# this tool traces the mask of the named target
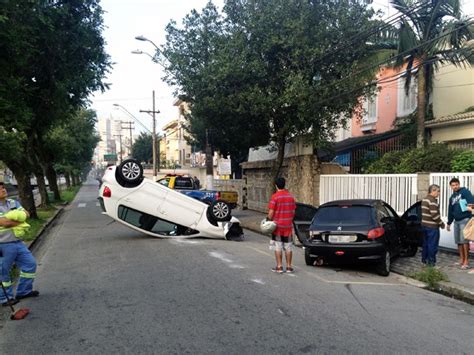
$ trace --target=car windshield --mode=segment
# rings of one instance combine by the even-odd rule
[[[318,209],[312,222],[311,229],[315,230],[323,228],[327,228],[333,226],[362,226],[360,225],[368,226],[373,224],[372,209],[370,206],[350,205],[343,205],[341,206],[332,206],[322,207]]]

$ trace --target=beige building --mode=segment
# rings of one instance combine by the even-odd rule
[[[450,146],[462,148],[474,149],[474,67],[461,68],[449,65],[442,68],[435,74],[433,88],[433,111],[435,119],[425,123],[430,132],[432,142],[447,142]]]
[[[188,104],[177,98],[173,104],[178,108],[178,118],[167,123],[162,129],[164,133],[160,146],[160,151],[161,155],[166,157],[166,161],[175,163],[180,165],[183,167],[191,166],[191,147],[187,142],[185,138],[185,131],[184,127],[185,121],[185,116],[186,112],[189,112]]]

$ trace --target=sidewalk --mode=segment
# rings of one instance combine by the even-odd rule
[[[440,282],[439,289],[440,292],[450,296],[462,299],[474,305],[474,274],[468,274],[467,270],[462,270],[455,264],[459,259],[457,253],[448,251],[440,250],[437,257],[438,261],[437,264],[442,272],[446,274],[449,280],[445,282]],[[422,270],[423,266],[420,259],[420,249],[415,257],[398,257],[393,260],[391,270],[396,273],[406,276]],[[232,215],[240,220],[242,227],[260,234],[260,222],[267,215],[258,211],[248,210],[234,210]],[[474,270],[474,258],[471,257],[471,265]],[[267,238],[266,236],[262,235],[262,238]]]

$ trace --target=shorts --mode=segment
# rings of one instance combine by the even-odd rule
[[[269,249],[275,251],[283,251],[281,250],[288,251],[288,252],[293,250],[293,245],[292,238],[291,236],[287,237],[276,236],[272,236],[272,240],[270,242]]]
[[[469,240],[464,239],[464,235],[463,231],[466,225],[469,220],[469,217],[458,221],[454,221],[453,226],[454,224],[453,230],[454,236],[454,240],[456,244],[469,244]]]

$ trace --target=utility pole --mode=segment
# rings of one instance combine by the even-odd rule
[[[212,150],[210,142],[210,138],[209,135],[211,134],[212,130],[210,129],[206,129],[206,189],[208,190],[212,190],[213,188],[213,163]]]
[[[114,135],[114,137],[119,137],[120,153],[119,152],[120,156],[120,164],[123,160],[122,149],[122,134],[118,134],[120,135]]]
[[[155,92],[153,89],[152,94],[153,101],[152,104],[152,110],[140,110],[140,112],[144,112],[152,115],[153,124],[152,125],[152,148],[153,170],[153,180],[157,182],[157,173],[159,170],[160,163],[159,150],[159,146],[157,150],[156,124],[156,118],[155,114],[161,113],[160,112],[160,111],[155,109]]]
[[[129,152],[129,156],[131,156],[133,142],[132,135],[132,131],[134,128],[134,122],[132,121],[127,121],[122,123],[121,129],[128,129],[130,133],[130,143]]]

